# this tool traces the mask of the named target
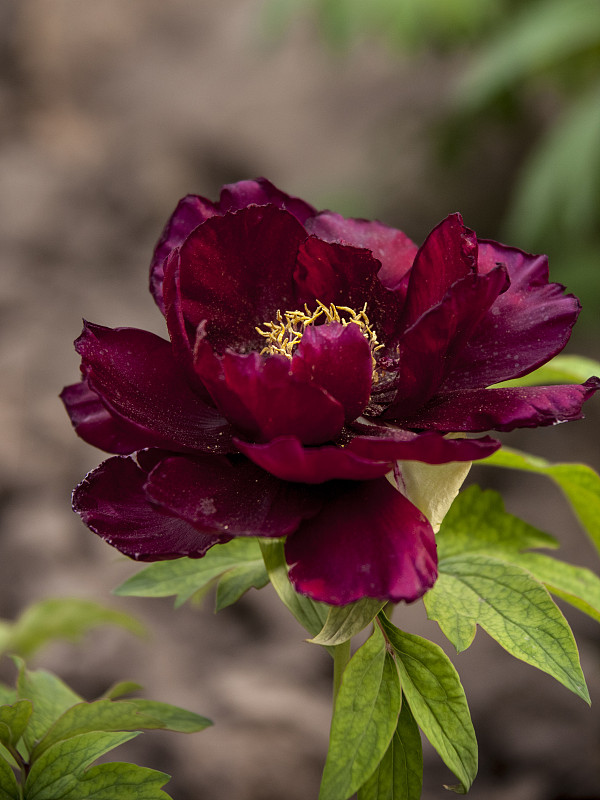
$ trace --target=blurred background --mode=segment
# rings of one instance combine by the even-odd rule
[[[13,619],[30,603],[54,595],[96,599],[143,618],[150,633],[146,641],[117,630],[98,630],[83,645],[55,644],[37,659],[90,699],[125,677],[144,683],[149,697],[182,705],[214,719],[215,727],[197,735],[147,733],[116,754],[174,775],[166,789],[178,800],[305,800],[316,796],[328,736],[331,666],[327,656],[303,641],[304,634],[267,587],[214,617],[210,597],[202,607],[173,610],[171,600],[110,599],[110,591],[137,569],[89,533],[69,509],[70,488],[103,457],[74,436],[57,396],[62,386],[78,379],[78,362],[71,343],[81,329],[81,316],[107,326],[137,326],[164,335],[163,322],[147,291],[147,269],[154,244],[178,199],[189,192],[215,198],[222,183],[264,175],[285,191],[346,215],[374,217],[401,228],[419,243],[441,218],[458,209],[477,234],[550,255],[551,275],[581,297],[585,310],[568,350],[598,358],[600,272],[600,6],[597,0],[174,0],[102,0],[1,0],[0,5],[0,229],[1,233],[0,560],[0,618]],[[600,797],[600,716],[549,678],[511,659],[480,631],[472,648],[454,659],[464,683],[480,744],[481,771],[470,796],[475,800],[589,800]],[[471,478],[503,491],[509,510],[560,537],[565,559],[597,569],[598,561],[556,489],[538,478],[477,468]],[[511,435],[510,444],[555,460],[582,460],[600,468],[598,399],[587,406],[587,422]],[[600,704],[600,635],[593,623],[569,609],[594,702]],[[452,776],[426,747],[424,799],[442,798]],[[397,609],[395,621],[407,630],[443,641],[419,606]],[[0,661],[0,679],[13,680],[12,664]]]

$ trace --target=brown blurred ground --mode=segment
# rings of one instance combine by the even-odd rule
[[[344,60],[324,51],[306,23],[276,46],[261,34],[260,1],[108,0],[96,4],[71,0],[7,0],[0,4],[0,157],[1,303],[0,492],[0,617],[12,617],[33,601],[53,595],[72,595],[105,601],[144,618],[153,640],[140,643],[119,632],[99,632],[82,647],[54,646],[40,660],[90,698],[123,677],[140,681],[154,698],[181,704],[215,719],[216,727],[196,736],[149,734],[131,744],[125,756],[175,775],[168,789],[176,800],[306,800],[316,797],[329,720],[330,668],[327,657],[303,641],[303,632],[265,589],[215,617],[209,608],[172,610],[171,601],[110,600],[110,590],[136,569],[82,527],[69,508],[69,490],[103,456],[75,438],[56,396],[64,384],[75,381],[79,368],[71,345],[83,316],[101,324],[139,326],[162,334],[162,320],[146,290],[148,260],[159,230],[180,196],[191,191],[214,197],[221,183],[262,174],[318,206],[383,218],[419,240],[443,215],[459,207],[478,232],[490,236],[507,193],[513,145],[491,138],[480,145],[466,177],[439,172],[432,161],[429,132],[440,120],[454,64],[432,55],[400,62],[373,46],[359,49]],[[562,800],[600,797],[600,717],[545,676],[514,662],[480,632],[472,649],[455,660],[465,684],[481,746],[481,774],[471,794],[474,800]],[[561,537],[570,560],[597,567],[598,563],[557,494],[540,480],[481,471],[475,476],[504,490],[510,508]],[[597,444],[600,413],[596,400],[587,423],[528,433],[510,441],[541,455],[600,463]],[[592,624],[571,611],[593,700],[600,704],[599,633]],[[452,778],[427,749],[424,798],[444,797],[441,785]],[[417,606],[396,614],[399,625],[440,640],[436,629]]]

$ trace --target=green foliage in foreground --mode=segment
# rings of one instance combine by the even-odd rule
[[[0,704],[0,800],[83,800],[87,798],[97,800],[169,800],[162,788],[171,777],[163,773],[131,764],[114,762],[92,766],[93,762],[119,745],[135,737],[143,730],[161,729],[188,733],[202,730],[212,724],[208,719],[172,705],[143,699],[118,699],[125,693],[139,688],[136,684],[126,683],[117,685],[102,698],[90,703],[84,701],[55,675],[43,670],[29,671],[21,660],[16,659],[19,669],[16,689],[1,687]]]
[[[423,599],[429,618],[435,621],[459,652],[470,646],[478,625],[511,654],[552,676],[588,703],[589,697],[572,631],[550,594],[560,597],[595,619],[600,620],[600,578],[586,568],[565,563],[536,549],[556,550],[557,540],[505,511],[500,494],[473,486],[459,494],[438,533],[439,579]],[[461,794],[467,791],[477,772],[477,745],[465,695],[457,673],[446,654],[434,643],[396,628],[382,612],[378,613],[374,635],[353,656],[344,672],[333,716],[330,748],[324,772],[320,800],[347,800],[357,789],[359,800],[419,800],[423,778],[419,728],[460,782],[451,788]],[[543,472],[559,482],[578,511],[582,505],[600,503],[600,478],[588,467],[583,475],[580,465],[551,465],[524,455],[501,451],[488,462]],[[376,613],[376,603],[362,604],[330,613],[321,633],[311,641],[333,644],[345,641],[347,632]],[[401,691],[400,714],[396,691],[398,678]]]
[[[216,545],[201,559],[183,558],[154,563],[134,575],[115,590],[115,594],[123,596],[162,597],[176,595],[175,608],[179,607],[192,598],[202,596],[213,584],[217,585],[216,611],[236,602],[250,587],[261,588],[268,583],[269,578],[258,541],[253,538],[240,537],[226,544]]]
[[[176,595],[178,605],[217,583],[217,609],[227,604],[218,597],[239,596],[252,585],[258,587],[270,580],[283,603],[312,636],[310,642],[324,646],[336,659],[336,670],[342,675],[332,721],[330,745],[318,800],[346,800],[358,792],[358,800],[419,800],[422,786],[421,732],[459,781],[451,790],[466,793],[477,773],[477,744],[463,687],[451,661],[439,645],[396,628],[384,613],[382,601],[370,598],[342,607],[329,607],[297,594],[289,583],[282,540],[239,539],[213,548],[203,559],[163,562],[142,569],[116,591],[123,595],[157,596]],[[474,486],[458,494],[438,533],[439,579],[424,598],[426,610],[459,652],[469,647],[479,626],[515,657],[544,671],[588,703],[589,697],[572,633],[552,594],[600,622],[600,578],[585,567],[568,564],[541,550],[556,551],[558,540],[506,512],[500,494]],[[550,477],[563,491],[593,543],[600,549],[600,477],[589,467],[578,464],[556,464],[504,448],[480,464],[527,471]],[[536,381],[583,381],[598,365],[585,359],[556,360],[534,374]],[[338,656],[349,648],[349,640],[374,622],[373,633],[344,667]],[[550,377],[542,370],[554,370]]]

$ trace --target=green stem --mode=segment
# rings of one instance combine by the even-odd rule
[[[335,702],[341,683],[343,674],[351,656],[351,639],[333,647],[334,668],[333,687],[333,701]]]

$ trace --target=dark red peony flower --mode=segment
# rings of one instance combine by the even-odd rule
[[[102,463],[74,491],[74,508],[90,528],[128,556],[146,561],[204,555],[211,546],[238,536],[285,537],[291,581],[299,592],[332,604],[344,604],[365,596],[412,601],[434,584],[437,573],[434,533],[429,520],[408,498],[402,468],[416,462],[437,465],[483,459],[500,446],[494,439],[444,435],[539,426],[579,418],[583,402],[600,386],[597,378],[580,385],[511,389],[486,387],[525,374],[548,361],[565,346],[580,308],[577,299],[548,281],[547,259],[476,237],[455,213],[438,225],[419,249],[403,233],[381,224],[320,212],[261,179],[225,186],[218,204],[193,195],[182,199],[157,245],[151,270],[151,291],[166,319],[170,342],[144,330],[86,325],[75,346],[82,359],[82,381],[63,390],[62,397],[77,433],[91,444],[118,455]]]

